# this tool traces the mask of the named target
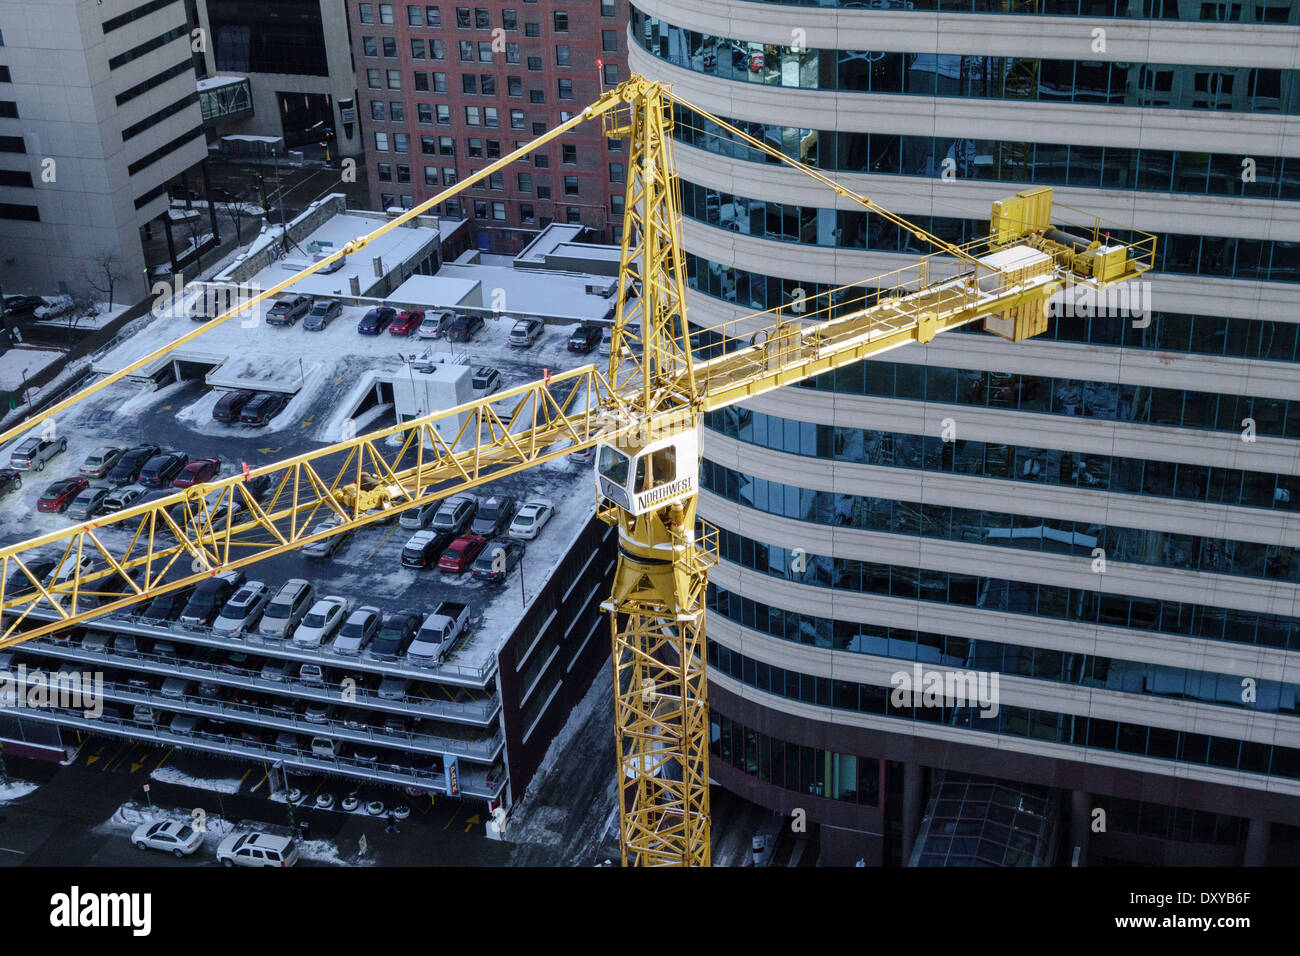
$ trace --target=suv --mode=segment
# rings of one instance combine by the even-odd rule
[[[235,590],[245,582],[245,574],[241,571],[236,571],[224,576],[219,576],[207,579],[198,584],[179,618],[179,623],[184,626],[205,626],[210,624],[218,615]],[[163,653],[155,645],[155,653]]]
[[[164,488],[172,482],[180,473],[189,461],[188,455],[180,452],[164,452],[149,459],[139,473],[139,484],[149,488]]]
[[[476,397],[480,397],[494,393],[502,387],[502,380],[499,370],[493,367],[483,366],[474,370],[471,385]]]
[[[294,294],[280,299],[272,306],[267,315],[266,319],[267,325],[284,326],[291,326],[299,319],[306,315],[313,305],[312,299],[306,295]]]
[[[402,550],[400,559],[402,566],[415,569],[423,569],[433,567],[453,537],[450,532],[441,532],[434,530],[422,530],[413,535]]]
[[[529,348],[542,336],[544,329],[544,324],[541,319],[533,317],[519,319],[510,331],[508,338],[508,343],[511,347],[520,348]]]
[[[299,858],[298,846],[289,838],[265,833],[243,832],[236,831],[227,836],[218,846],[216,854],[219,861],[225,866],[286,867],[294,865]]]
[[[477,315],[468,315],[459,317],[452,322],[447,331],[447,338],[454,342],[470,342],[476,334],[484,328],[484,319]]]
[[[141,469],[144,465],[161,451],[160,446],[152,444],[145,444],[128,449],[119,459],[117,463],[108,473],[107,479],[109,483],[119,487],[130,484],[138,480]]]
[[[38,471],[43,470],[46,462],[67,449],[67,438],[45,440],[39,437],[31,437],[22,441],[12,452],[10,458],[10,466],[15,469],[22,470],[34,469]]]
[[[314,602],[315,594],[313,586],[303,579],[291,579],[284,584],[265,607],[258,632],[265,637],[276,639],[285,639],[306,614]]]
[[[240,423],[260,426],[265,426],[289,404],[290,396],[284,393],[275,392],[259,393],[245,405],[239,417]]]
[[[248,631],[269,600],[269,589],[262,581],[247,581],[226,604],[218,617],[213,624],[214,631],[232,634],[238,634]]]
[[[216,421],[229,424],[238,421],[243,409],[256,394],[253,390],[242,389],[225,392],[213,407],[212,418]]]
[[[434,515],[430,526],[433,530],[446,532],[456,535],[461,534],[473,519],[477,509],[477,499],[469,494],[458,494],[445,500]]]

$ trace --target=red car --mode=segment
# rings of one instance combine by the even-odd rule
[[[186,488],[212,480],[219,474],[222,464],[219,458],[211,457],[199,457],[191,460],[182,470],[172,482],[171,486],[175,488]]]
[[[47,487],[38,500],[37,505],[37,511],[45,513],[63,513],[70,505],[77,495],[89,485],[89,479],[79,476],[59,480]]]
[[[438,565],[439,570],[459,574],[469,570],[473,562],[488,543],[488,539],[479,535],[466,535],[455,540],[445,550],[439,560]]]
[[[399,313],[388,330],[391,335],[398,336],[408,336],[417,330],[424,318],[425,312],[418,311],[404,311]]]

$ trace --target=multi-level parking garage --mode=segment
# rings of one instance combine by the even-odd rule
[[[415,514],[365,527],[325,554],[284,554],[247,567],[246,578],[264,583],[272,595],[291,579],[306,580],[317,598],[339,596],[351,610],[373,606],[385,615],[409,613],[422,622],[445,602],[467,606],[467,625],[437,659],[341,652],[331,638],[318,645],[260,634],[256,619],[239,635],[176,619],[184,600],[169,613],[147,604],[2,651],[5,674],[83,673],[102,682],[103,712],[53,707],[10,709],[0,719],[7,752],[61,758],[89,734],[106,734],[224,756],[279,762],[290,769],[506,804],[520,796],[555,734],[609,652],[601,607],[615,555],[608,527],[596,520],[589,463],[562,459],[476,488],[476,497],[506,496],[518,507],[538,498],[554,503],[554,515],[535,536],[521,541],[522,557],[494,584],[465,573],[406,567],[401,560]],[[403,395],[422,394],[421,378],[453,369],[494,369],[499,377],[488,388],[508,388],[599,357],[568,352],[569,325],[548,324],[530,348],[510,348],[506,341],[518,312],[491,317],[468,343],[357,333],[357,325],[376,301],[345,305],[323,331],[232,321],[197,340],[212,357],[211,369],[238,367],[255,376],[260,364],[305,370],[288,405],[262,427],[215,420],[213,408],[239,381],[216,387],[202,375],[154,388],[123,380],[55,422],[66,447],[0,502],[0,541],[25,540],[69,524],[69,517],[35,508],[45,486],[72,474],[97,447],[151,444],[193,457],[218,456],[222,476],[335,441],[347,421],[359,432],[397,422],[392,383],[411,386]],[[126,355],[139,355],[194,327],[183,314],[165,314],[125,344]],[[570,273],[553,277],[569,306],[600,316],[608,306],[602,290],[586,295]],[[388,389],[354,418],[359,387],[388,381]],[[548,301],[513,301],[515,308],[547,315]],[[473,273],[474,265],[457,267],[460,284]],[[400,304],[432,311],[446,302]],[[610,280],[593,275],[589,284],[602,289]],[[498,279],[509,260],[492,264]],[[493,540],[506,541],[505,522]]]

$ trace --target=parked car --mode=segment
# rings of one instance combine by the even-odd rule
[[[382,613],[379,608],[372,606],[362,606],[351,613],[341,627],[338,636],[330,647],[335,654],[351,656],[358,656],[367,646],[378,631],[382,621]]]
[[[10,467],[19,470],[43,470],[47,462],[67,448],[67,438],[47,439],[39,437],[29,437],[20,442],[10,454]]]
[[[478,509],[475,517],[469,527],[470,533],[490,538],[497,536],[505,531],[516,510],[516,499],[508,495],[495,494],[485,499]]]
[[[525,546],[519,541],[491,541],[481,552],[470,570],[475,578],[493,584],[502,583],[518,564],[524,554]]]
[[[370,643],[369,656],[374,660],[395,661],[402,657],[413,640],[421,624],[421,616],[413,611],[405,610],[386,616],[378,633]]]
[[[261,833],[235,831],[221,841],[217,850],[217,858],[224,866],[286,867],[294,865],[300,857],[297,844],[287,837]]]
[[[20,490],[22,486],[22,480],[21,473],[13,469],[0,469],[0,499],[13,492]]]
[[[59,480],[48,486],[37,501],[37,511],[44,513],[63,513],[72,504],[75,499],[89,484],[88,478],[80,477],[72,477]]]
[[[204,843],[205,833],[187,824],[173,821],[143,823],[133,831],[131,839],[134,846],[139,850],[154,849],[171,853],[179,859],[192,854]]]
[[[423,310],[411,310],[398,313],[388,330],[390,335],[397,336],[408,336],[417,330],[425,315]]]
[[[380,683],[376,692],[379,697],[386,700],[400,700],[405,697],[410,683],[409,679],[396,676],[385,676]]]
[[[357,329],[358,334],[365,335],[380,335],[396,315],[396,310],[390,307],[378,307],[368,310],[358,324]]]
[[[153,444],[143,444],[128,449],[109,472],[107,478],[109,483],[120,487],[137,481],[141,470],[146,463],[161,452],[160,446]]]
[[[4,582],[6,598],[13,598],[36,593],[37,589],[30,579],[34,578],[42,584],[48,584],[51,576],[58,566],[58,560],[51,558],[38,558],[26,562],[26,573],[21,567],[13,566]]]
[[[139,483],[143,486],[149,488],[165,488],[178,476],[190,459],[186,453],[172,451],[158,454],[146,462],[139,474]]]
[[[464,493],[452,496],[443,502],[435,513],[430,525],[433,530],[448,532],[454,535],[460,535],[473,519],[477,510],[478,500],[471,494]]]
[[[517,321],[508,335],[508,343],[511,347],[520,348],[529,348],[541,337],[544,331],[544,324],[540,318],[528,317]]]
[[[329,641],[344,623],[350,603],[347,599],[340,596],[327,596],[317,601],[302,619],[293,634],[293,644],[302,647],[320,647]]]
[[[418,337],[422,339],[436,339],[442,337],[455,319],[455,315],[452,311],[427,312],[418,329]]]
[[[282,659],[269,659],[264,664],[260,672],[260,678],[267,681],[282,682],[286,680],[294,666],[293,662]],[[240,699],[240,702],[247,702],[254,706],[260,706],[260,702]]]
[[[307,581],[295,578],[285,582],[265,607],[258,631],[263,637],[281,639],[288,637],[314,603],[315,595],[314,587]]]
[[[186,488],[213,480],[219,475],[222,463],[220,459],[215,457],[201,457],[190,460],[175,478],[171,481],[171,487],[178,488]]]
[[[519,540],[534,540],[556,512],[553,502],[546,498],[533,498],[526,502],[518,511],[509,528],[509,537]]]
[[[191,626],[206,626],[213,622],[232,595],[245,581],[246,575],[241,571],[236,571],[204,580],[198,584],[178,619],[180,624]],[[157,644],[154,653],[162,653]]]
[[[259,393],[246,404],[240,414],[239,421],[243,424],[258,426],[264,426],[270,423],[289,403],[291,396],[278,392]]]
[[[407,652],[408,661],[418,666],[431,666],[441,660],[461,636],[468,630],[469,607],[462,603],[443,601],[422,623],[416,637]]]
[[[246,581],[225,604],[220,614],[213,623],[213,630],[227,634],[240,634],[250,631],[270,598],[269,588],[262,581]]]
[[[146,493],[143,488],[136,486],[129,486],[110,491],[105,498],[102,507],[103,514],[112,514],[130,507],[139,498]]]
[[[486,538],[476,535],[465,535],[453,541],[444,551],[439,559],[438,569],[444,573],[461,574],[469,570],[473,562],[481,552],[488,542]]]
[[[294,294],[278,299],[267,313],[266,321],[268,325],[279,326],[290,326],[308,313],[313,303],[311,297],[301,294]]]
[[[492,367],[485,366],[475,369],[471,381],[471,385],[476,398],[491,394],[501,389],[503,383],[500,371]]]
[[[485,327],[484,319],[478,315],[458,316],[448,328],[446,335],[449,340],[455,342],[471,342],[475,335]]]
[[[257,393],[251,390],[239,389],[225,392],[213,407],[212,416],[215,421],[229,424],[239,421],[240,414],[249,401],[254,398]]]
[[[73,521],[85,521],[99,514],[109,493],[107,486],[93,485],[87,487],[79,493],[65,511],[65,515]]]
[[[184,610],[193,594],[194,587],[187,587],[159,595],[152,600],[140,615],[144,620],[161,623],[176,619]]]
[[[351,535],[354,531],[346,530],[310,543],[302,547],[301,552],[305,557],[328,557],[334,554]],[[345,522],[339,515],[331,514],[315,529],[319,532],[325,532],[338,527]]]
[[[36,309],[46,306],[47,302],[41,296],[19,295],[4,296],[3,305],[3,315],[15,317],[33,314]]]
[[[580,324],[571,334],[567,344],[568,351],[583,354],[588,354],[599,346],[603,332],[600,326],[588,324]]]
[[[439,501],[433,501],[420,506],[403,511],[399,518],[399,526],[407,530],[418,530],[426,528],[443,503]]]
[[[79,471],[84,476],[95,479],[104,478],[109,472],[120,460],[126,449],[120,446],[102,446],[89,454],[80,466]]]
[[[337,299],[316,299],[316,301],[304,320],[303,328],[307,331],[322,331],[328,326],[329,322],[338,317],[342,314],[342,305]]]

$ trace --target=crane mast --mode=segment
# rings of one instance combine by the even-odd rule
[[[606,136],[628,140],[629,158],[618,295],[608,369],[589,365],[303,454],[0,549],[0,648],[42,636],[241,567],[594,445],[598,518],[618,529],[618,560],[606,609],[610,617],[621,848],[624,865],[710,865],[705,598],[709,570],[717,561],[717,532],[696,517],[701,418],[705,413],[975,321],[1016,342],[1046,330],[1048,299],[1069,282],[1102,287],[1138,277],[1154,265],[1155,237],[1114,240],[1098,220],[1073,231],[1053,227],[1053,190],[1035,187],[993,205],[989,236],[957,247],[675,96],[669,87],[634,75],[573,118],[301,272],[1,435],[5,442],[159,357],[447,199],[582,122],[599,119]],[[673,104],[688,106],[736,137],[933,244],[943,255],[836,290],[810,312],[802,302],[699,329],[686,322],[687,286],[672,139]],[[60,555],[55,573],[45,580],[29,568],[38,549]],[[252,495],[249,479],[269,477],[270,497]],[[464,415],[459,431],[440,433],[437,423]]]

